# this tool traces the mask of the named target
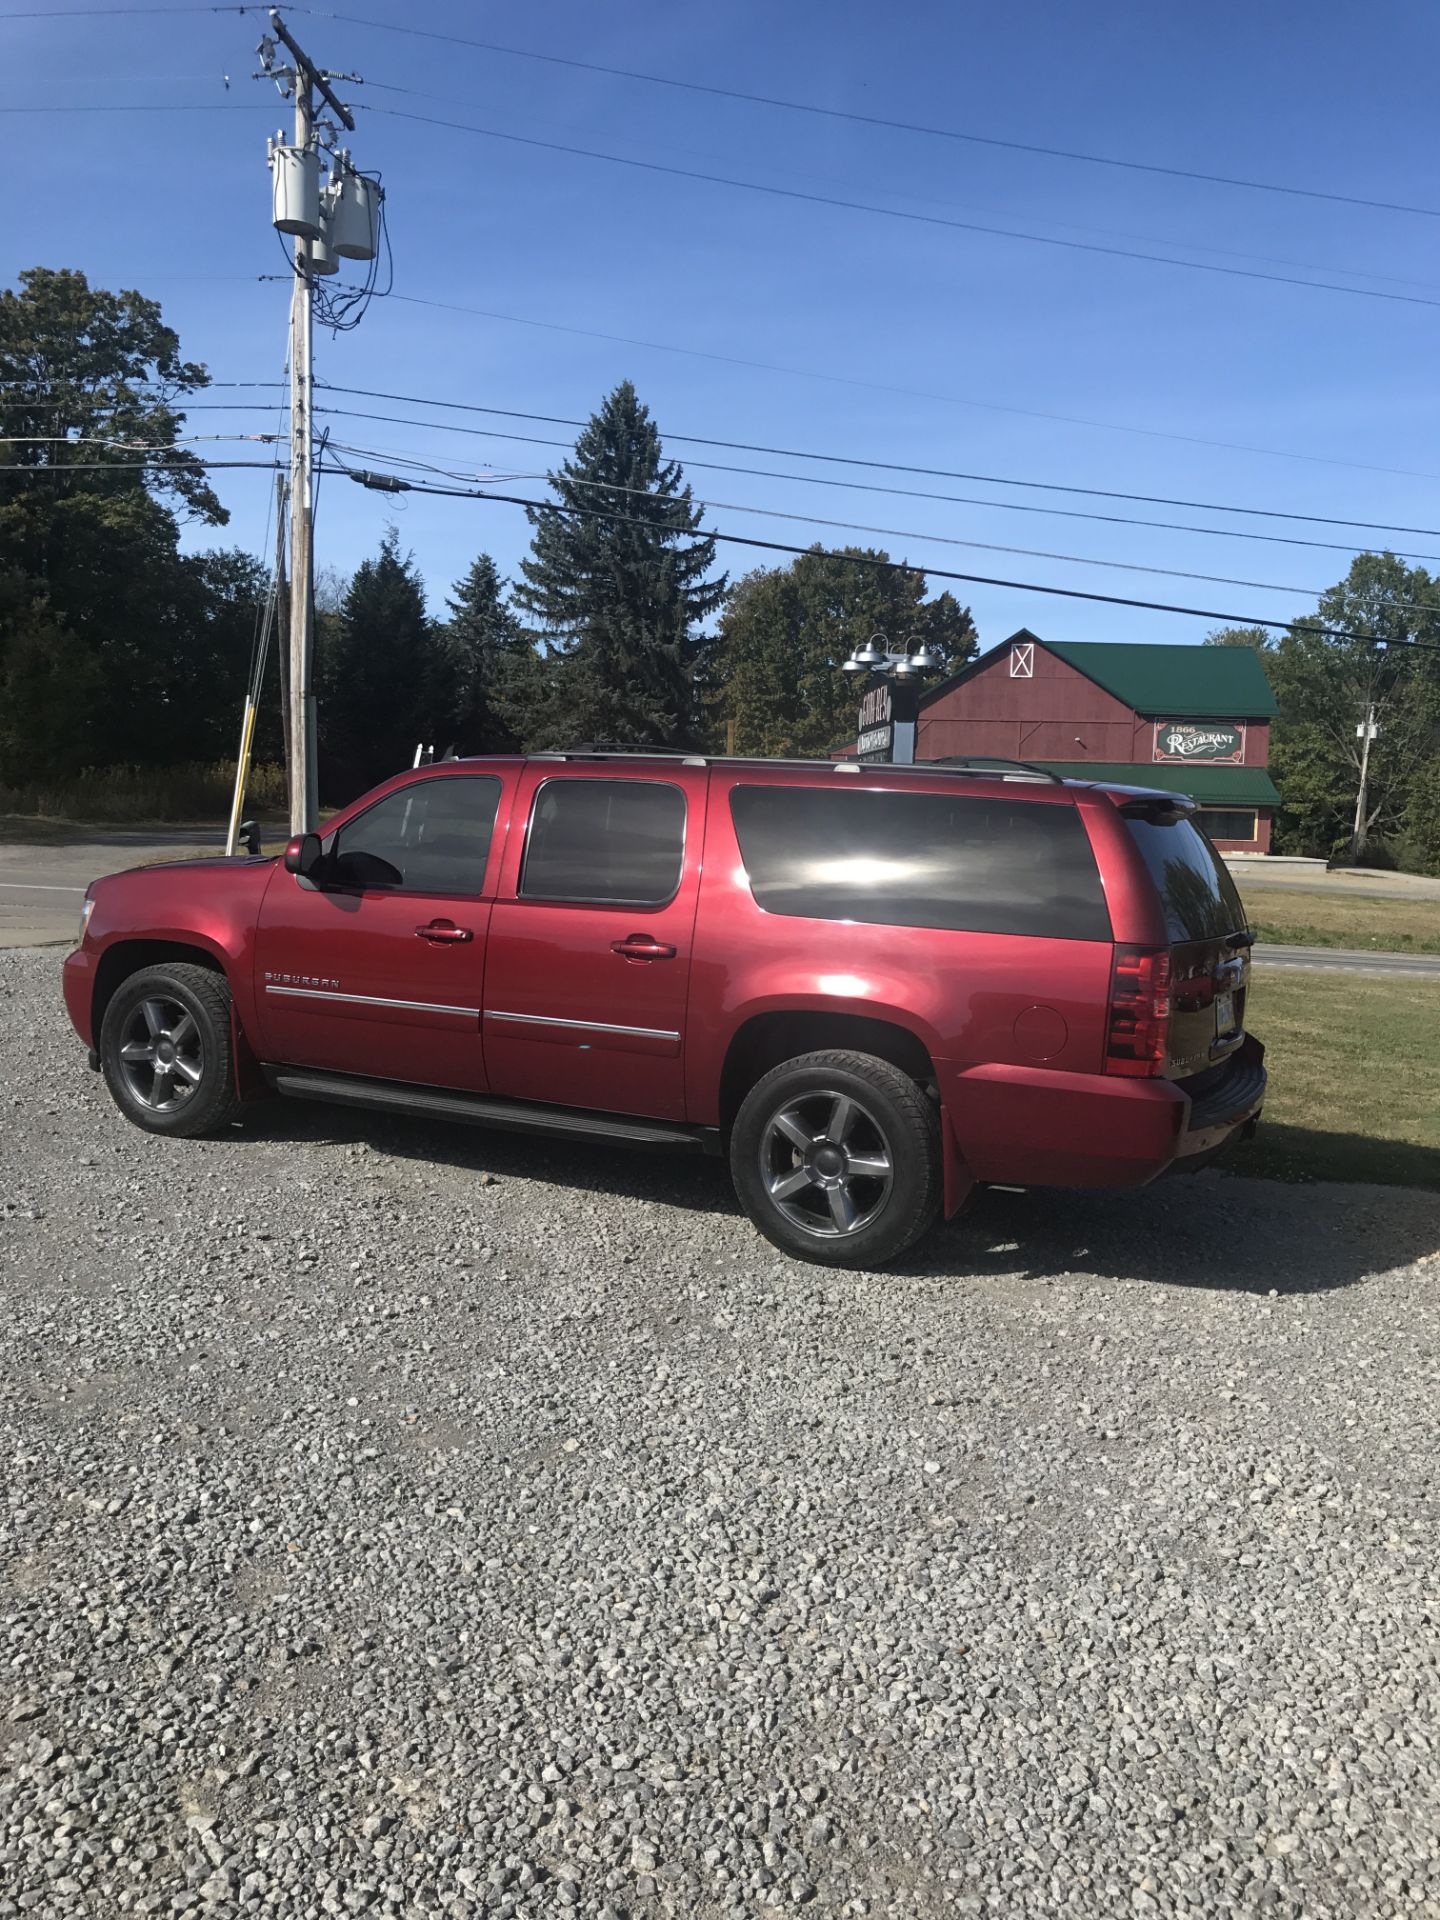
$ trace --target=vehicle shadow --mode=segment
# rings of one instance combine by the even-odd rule
[[[990,1190],[946,1230],[922,1243],[894,1272],[932,1279],[1021,1273],[1033,1280],[1075,1275],[1182,1288],[1207,1288],[1260,1295],[1296,1296],[1340,1289],[1440,1252],[1440,1194],[1420,1189],[1309,1180],[1303,1183],[1247,1177],[1216,1167],[1194,1176],[1171,1176],[1135,1192],[1036,1189],[1019,1194]]]
[[[1247,1178],[1213,1168],[1196,1176],[1167,1178],[1139,1191],[982,1191],[959,1218],[940,1227],[891,1270],[897,1282],[1002,1276],[1041,1280],[1070,1275],[1173,1287],[1217,1288],[1241,1293],[1292,1295],[1336,1290],[1440,1251],[1440,1193],[1417,1188]],[[742,1217],[723,1161],[699,1155],[651,1152],[392,1117],[278,1098],[250,1108],[240,1139],[366,1145],[388,1156],[504,1180],[519,1179],[719,1216]]]

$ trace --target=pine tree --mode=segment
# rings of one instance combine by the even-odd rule
[[[510,752],[527,744],[541,731],[542,669],[533,645],[506,600],[503,583],[493,558],[482,552],[455,587],[449,605],[452,617],[441,636],[442,671],[450,686],[454,738],[463,753]]]
[[[594,740],[673,745],[694,745],[702,723],[700,688],[707,646],[699,626],[725,596],[726,578],[707,579],[715,560],[715,542],[699,533],[700,517],[679,464],[664,457],[657,427],[628,380],[610,394],[577,439],[574,453],[549,480],[561,506],[621,516],[613,519],[531,510],[534,538],[515,600],[540,622],[552,702],[545,730],[552,745]]]
[[[410,764],[419,740],[439,746],[450,716],[436,702],[442,663],[434,629],[426,614],[423,582],[411,556],[400,551],[397,531],[391,526],[384,535],[379,554],[358,567],[345,595],[333,645],[322,658],[319,714],[324,755],[322,762],[323,799],[340,803]]]

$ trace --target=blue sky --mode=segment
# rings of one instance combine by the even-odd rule
[[[293,12],[286,16],[312,56],[369,84],[341,89],[357,110],[356,161],[385,177],[398,299],[376,302],[356,333],[316,337],[321,380],[579,419],[629,375],[663,430],[1028,479],[1421,526],[1440,525],[1436,335],[1440,309],[1133,261],[744,192],[419,124],[394,109],[892,208],[1440,300],[1440,220],[1130,172],[783,112]],[[449,0],[355,0],[370,19],[1008,139],[1440,208],[1431,80],[1440,50],[1440,14],[1426,4],[1137,7],[757,4],[489,7]],[[96,283],[151,293],[216,380],[280,378],[288,291],[270,216],[264,138],[291,118],[273,89],[251,79],[261,15],[64,17],[59,5],[43,19],[0,21],[0,106],[192,105],[196,112],[7,114],[6,279],[30,264],[82,267]],[[968,540],[1320,590],[1345,573],[1348,554],[704,472],[699,459],[801,471],[803,463],[687,448],[674,442],[714,525],[782,540],[871,543],[931,566],[1286,618],[1310,607],[1305,596],[946,544]],[[415,496],[394,501],[328,477],[319,498],[318,563],[349,571],[394,521],[423,569],[433,608],[480,548],[513,574],[529,532],[517,509]],[[1199,639],[1202,622],[986,587],[957,587],[989,644],[1023,623],[1057,639]],[[405,454],[460,471],[540,475],[560,450],[338,417],[327,423],[372,468]],[[262,546],[267,476],[219,474],[231,527],[186,538]],[[1363,539],[1341,530],[1089,502],[1098,510],[1335,540]],[[1083,509],[1077,498],[891,475],[886,484]],[[889,539],[741,513],[760,506],[912,532]],[[195,432],[264,430],[264,413],[195,411]],[[420,418],[425,408],[334,397],[335,404]],[[561,440],[568,429],[496,420],[508,430]],[[735,573],[765,558],[733,547],[723,561]],[[1391,543],[1440,555],[1440,537]]]

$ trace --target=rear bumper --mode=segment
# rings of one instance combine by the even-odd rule
[[[976,1181],[1015,1185],[1123,1187],[1144,1185],[1171,1167],[1214,1154],[1258,1116],[1265,1094],[1264,1047],[1249,1035],[1222,1079],[1195,1101],[1173,1083],[994,1063],[965,1067],[937,1062],[942,1099],[966,1167]]]
[[[1268,1078],[1264,1062],[1264,1046],[1248,1034],[1241,1048],[1233,1058],[1224,1077],[1202,1095],[1188,1100],[1189,1111],[1181,1137],[1179,1158],[1185,1162],[1196,1156],[1212,1156],[1239,1132],[1253,1124],[1263,1107]]]

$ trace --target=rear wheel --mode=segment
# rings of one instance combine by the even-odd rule
[[[106,1083],[119,1110],[135,1124],[150,1132],[188,1137],[221,1129],[239,1109],[231,1044],[231,996],[223,976],[206,967],[178,962],[147,968],[125,980],[111,998],[103,1020],[99,1053]]]
[[[941,1183],[939,1122],[933,1103],[913,1080],[888,1062],[866,1054],[837,1050],[813,1053],[784,1063],[763,1077],[747,1095],[732,1130],[730,1156],[736,1192],[755,1226],[774,1244],[802,1259],[836,1266],[876,1267],[896,1257],[922,1236],[939,1212]]]

